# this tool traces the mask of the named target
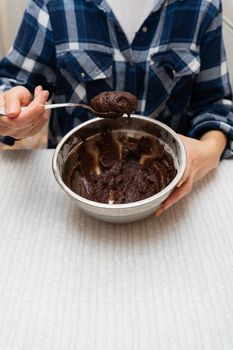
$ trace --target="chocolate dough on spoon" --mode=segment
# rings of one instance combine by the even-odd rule
[[[125,114],[129,115],[136,111],[137,103],[137,98],[129,92],[119,91],[107,91],[101,93],[96,96],[90,101],[90,105],[96,115],[100,115],[101,117],[106,118],[116,119],[121,117]]]

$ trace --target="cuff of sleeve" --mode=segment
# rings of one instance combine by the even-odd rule
[[[222,154],[221,159],[233,158],[233,126],[226,123],[222,121],[205,121],[203,122],[198,124],[191,130],[190,131],[188,135],[189,136],[193,138],[197,138],[201,135],[207,131],[212,130],[217,130],[221,131],[226,134],[226,135],[228,139],[226,147]]]
[[[12,137],[8,136],[0,136],[0,142],[4,144],[9,146],[13,146],[15,143],[16,139]]]

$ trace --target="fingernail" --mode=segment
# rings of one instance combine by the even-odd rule
[[[48,97],[49,93],[49,91],[45,90],[44,89],[43,94],[45,97]]]
[[[36,87],[35,90],[35,94],[34,92],[36,98],[42,90],[42,86],[40,85]]]

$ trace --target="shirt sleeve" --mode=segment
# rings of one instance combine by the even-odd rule
[[[221,5],[212,18],[202,38],[200,48],[200,57],[201,65],[200,72],[197,77],[193,89],[189,112],[192,120],[190,129],[188,135],[191,137],[197,138],[207,131],[215,129],[224,132],[228,137],[228,141],[227,146],[221,158],[228,158],[233,156],[233,112],[232,93],[229,80],[228,70],[224,46],[222,38],[222,10]]]
[[[18,85],[21,85],[28,88],[32,93],[36,85],[41,85],[52,94],[56,80],[56,76],[55,72],[56,62],[55,48],[54,44],[49,15],[45,1],[41,0],[30,0],[26,10],[14,44],[8,55],[1,60],[0,65],[0,93]]]
[[[49,91],[51,96],[53,92],[56,80],[55,68],[56,66],[56,60],[55,49],[49,15],[46,4],[44,0],[30,0],[26,10],[14,44],[7,56],[0,61],[0,93],[1,93],[19,85],[26,87],[32,94],[36,85],[40,85],[45,89]],[[8,136],[0,136],[0,142],[1,142],[10,146],[14,145],[16,139]]]

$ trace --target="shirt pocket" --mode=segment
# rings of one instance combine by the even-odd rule
[[[71,50],[71,51],[59,54],[57,58],[58,66],[59,71],[61,75],[71,87],[74,90],[78,90],[78,85],[82,86],[82,91],[85,91],[85,99],[89,100],[93,97],[100,92],[104,90],[108,90],[112,89],[113,58],[112,54],[110,53],[88,50]]]
[[[157,53],[151,56],[150,65],[150,76],[148,86],[148,94],[153,94],[153,97],[148,95],[148,101],[155,100],[154,107],[155,108],[149,107],[158,113],[165,109],[167,103],[171,102],[175,97],[176,103],[176,107],[178,107],[181,99],[181,106],[175,111],[180,114],[182,109],[186,109],[189,102],[192,90],[192,86],[196,76],[200,71],[200,58],[198,53],[189,49],[181,49],[179,48]]]

